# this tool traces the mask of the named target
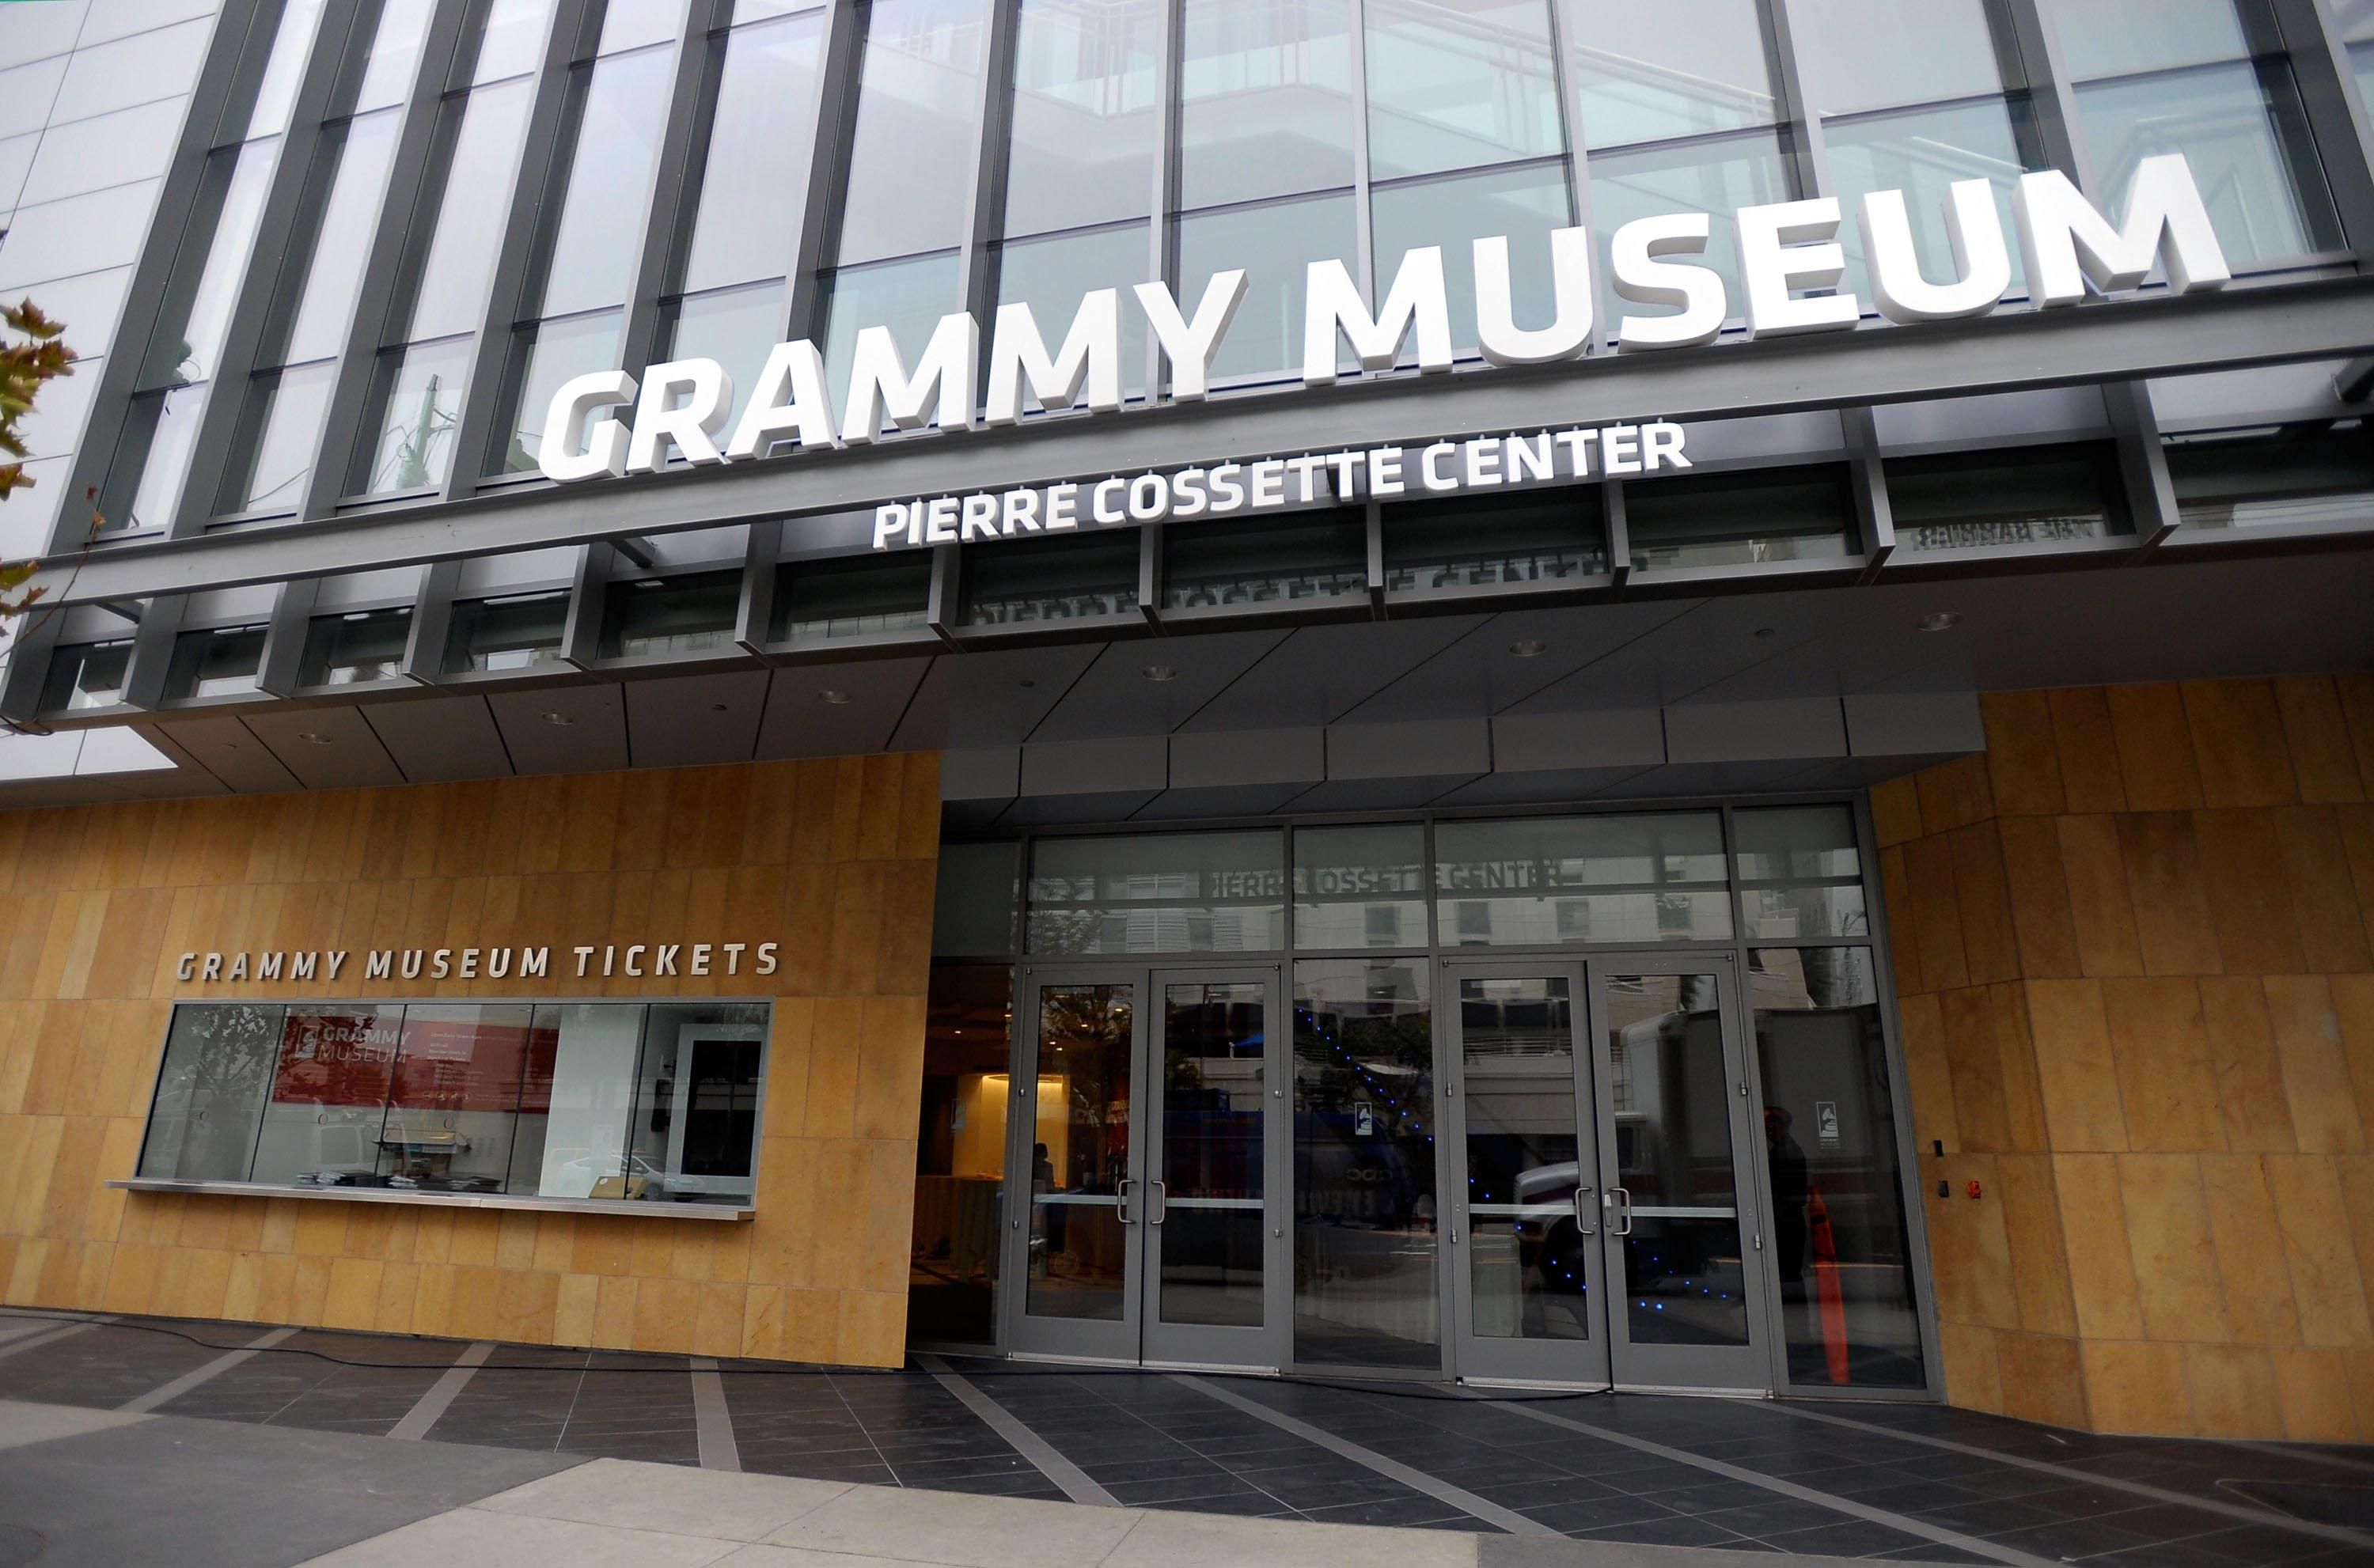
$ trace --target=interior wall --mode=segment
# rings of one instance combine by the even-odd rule
[[[1951,1401],[2089,1430],[2351,1442],[2374,1440],[2374,675],[2355,674],[1998,693],[1983,699],[1987,751],[1873,791]]]
[[[0,813],[0,1298],[9,1304],[706,1354],[892,1366],[903,1354],[907,1261],[939,813],[937,755],[910,755]],[[174,997],[325,998],[344,992],[388,998],[773,996],[756,1218],[745,1223],[268,1198],[126,1193],[103,1183],[133,1173]],[[574,944],[674,941],[780,942],[775,976],[572,978]],[[549,979],[362,981],[362,949],[551,944]],[[183,951],[355,949],[339,984],[177,984]]]

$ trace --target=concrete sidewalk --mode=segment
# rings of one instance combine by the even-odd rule
[[[1280,1568],[1346,1564],[1380,1568],[1763,1568],[1770,1554],[1481,1536],[1449,1530],[1346,1526],[1118,1508],[710,1471],[634,1461],[598,1459],[315,1558],[321,1568],[409,1568],[441,1561],[567,1562],[573,1568],[816,1568],[891,1563],[979,1568]],[[1799,1557],[1798,1563],[1841,1564],[1846,1559]]]

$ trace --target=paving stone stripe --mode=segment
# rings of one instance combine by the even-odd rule
[[[941,1357],[927,1354],[917,1356],[917,1363],[940,1385],[985,1422],[1052,1482],[1074,1503],[1110,1507],[1121,1506],[1117,1499],[1013,1413],[961,1375],[952,1371]]]
[[[264,1351],[294,1336],[299,1330],[292,1327],[272,1329],[241,1349],[233,1350],[170,1381],[123,1403],[118,1409],[128,1413],[150,1413]]]
[[[699,1462],[704,1469],[738,1471],[743,1469],[716,1359],[698,1356],[691,1361],[690,1375],[695,1411]]]
[[[33,1350],[40,1349],[99,1327],[113,1319],[107,1317],[96,1317],[83,1321],[66,1324],[0,1345],[0,1359],[13,1357]]]
[[[392,1439],[417,1441],[424,1438],[471,1380],[477,1368],[483,1365],[496,1347],[490,1341],[476,1341],[464,1349],[452,1366],[449,1368],[387,1434]]]

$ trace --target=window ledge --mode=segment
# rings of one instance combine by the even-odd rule
[[[652,1202],[632,1200],[554,1199],[499,1194],[456,1193],[358,1187],[305,1187],[239,1182],[196,1181],[136,1177],[108,1179],[107,1188],[133,1191],[277,1199],[284,1198],[479,1209],[511,1210],[634,1218],[738,1222],[751,1220],[756,1211],[748,1205]]]

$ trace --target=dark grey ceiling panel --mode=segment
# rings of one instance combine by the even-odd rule
[[[1022,747],[1019,791],[1026,799],[1145,791],[1148,796],[1168,787],[1169,743],[1162,736],[1141,736],[1112,739],[1036,743]]]
[[[404,777],[358,708],[276,709],[249,714],[243,721],[306,789],[381,786],[404,782]]]
[[[937,660],[921,683],[890,743],[890,750],[911,750],[1017,744],[1027,739],[1102,650],[1099,644],[971,652]]]
[[[1620,792],[1626,782],[1653,770],[1649,766],[1589,768],[1501,771],[1487,774],[1443,795],[1436,803],[1445,807],[1551,803],[1578,800],[1609,791]]]
[[[1158,791],[1146,790],[1022,798],[1014,802],[999,820],[1002,826],[1038,825],[1091,825],[1125,823],[1154,801]]]
[[[1326,731],[1317,727],[1178,735],[1169,741],[1169,780],[1174,790],[1202,790],[1245,786],[1287,786],[1296,791],[1326,778]]]
[[[1693,609],[1698,601],[1677,599],[1511,612],[1498,614],[1474,633],[1446,646],[1341,718],[1345,722],[1372,722],[1499,713]]]
[[[1668,761],[1677,764],[1845,756],[1848,751],[1845,721],[1839,700],[1832,696],[1738,703],[1684,703],[1668,708],[1664,714]]]
[[[1185,732],[1326,725],[1353,709],[1441,649],[1483,626],[1489,616],[1419,617],[1399,622],[1344,624],[1297,628],[1180,728]]]
[[[702,766],[748,761],[753,757],[767,697],[770,671],[742,670],[707,674],[629,682],[625,687],[628,736],[632,766]]]
[[[617,685],[595,685],[489,694],[488,700],[515,771],[523,775],[619,769],[629,765],[624,700]]]
[[[941,755],[940,782],[943,802],[979,801],[1007,801],[1019,792],[1021,748],[1015,746],[943,751]]]
[[[1634,769],[1659,765],[1666,761],[1663,714],[1659,708],[1632,708],[1572,713],[1507,715],[1492,720],[1492,755],[1495,771]]]
[[[1287,638],[1288,632],[1275,629],[1187,635],[1110,644],[1031,733],[1036,742],[1138,734],[1168,734],[1187,721]]]
[[[1515,712],[1584,710],[1599,708],[1663,706],[1700,695],[1716,684],[1835,631],[1840,614],[1853,612],[1841,590],[1831,589],[1743,595],[1703,601],[1510,708]]]
[[[1412,810],[1426,806],[1472,782],[1478,775],[1474,772],[1406,777],[1330,779],[1295,797],[1285,809],[1297,813],[1312,813]]]
[[[1862,757],[1911,755],[1952,755],[1983,751],[1985,743],[1980,710],[1976,695],[1969,692],[1874,694],[1848,696],[1843,702],[1851,754]]]
[[[1227,785],[1164,790],[1134,814],[1136,821],[1210,819],[1269,815],[1283,810],[1287,803],[1310,787],[1306,783]]]
[[[774,670],[757,741],[757,755],[763,759],[863,755],[885,749],[934,661],[926,657],[784,668]]]
[[[405,778],[417,783],[506,777],[511,773],[511,763],[492,715],[481,695],[469,695],[376,704],[362,710]]]
[[[262,792],[300,789],[298,778],[236,717],[218,716],[160,723],[153,731],[162,743],[176,748],[235,792]]]
[[[1485,772],[1492,766],[1489,721],[1480,716],[1469,718],[1333,727],[1326,731],[1327,776],[1331,781]]]

